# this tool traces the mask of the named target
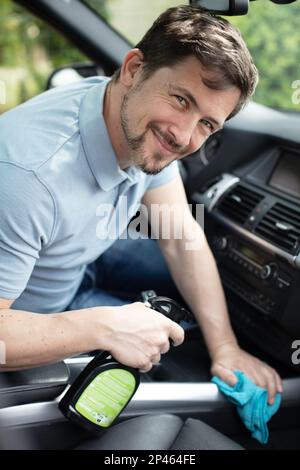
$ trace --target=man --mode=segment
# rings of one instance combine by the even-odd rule
[[[170,9],[160,16],[135,49],[128,52],[119,71],[111,78],[91,78],[71,86],[52,90],[7,113],[0,119],[1,163],[0,295],[1,299],[0,338],[6,344],[6,364],[2,369],[16,369],[57,361],[65,357],[96,349],[106,349],[122,363],[148,371],[169,348],[169,339],[180,345],[184,338],[183,329],[169,319],[137,302],[123,300],[106,289],[105,256],[112,264],[113,219],[118,219],[117,237],[122,234],[141,201],[150,212],[154,204],[182,207],[175,215],[176,226],[184,228],[182,238],[176,238],[172,229],[169,237],[162,237],[163,222],[155,229],[160,236],[159,245],[177,288],[193,312],[202,330],[212,361],[212,372],[229,383],[235,383],[234,369],[242,370],[258,384],[268,389],[270,404],[282,389],[280,378],[274,370],[240,348],[231,327],[216,265],[201,228],[190,214],[176,161],[196,151],[212,133],[222,128],[223,124],[243,107],[255,89],[257,74],[249,53],[239,33],[226,21],[193,7],[188,6]],[[126,196],[130,210],[127,217],[120,218],[104,213],[106,205],[113,205],[116,215],[121,212],[121,199]],[[186,245],[192,240],[197,249],[189,250]],[[86,291],[86,284],[92,280],[92,289]],[[130,281],[124,290],[132,288]]]

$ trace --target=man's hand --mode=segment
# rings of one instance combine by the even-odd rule
[[[105,307],[107,310],[103,316],[103,307],[101,311],[101,324],[105,323],[105,328],[100,330],[107,332],[100,338],[101,342],[100,348],[109,351],[117,361],[125,365],[138,368],[143,372],[147,372],[151,369],[153,365],[159,362],[162,354],[167,352],[170,347],[169,338],[174,346],[180,345],[184,339],[184,330],[176,323],[172,321],[162,314],[146,306],[140,302],[136,302],[131,304],[118,307]],[[93,309],[95,315],[97,315],[97,307]]]
[[[272,368],[257,358],[249,354],[240,348],[235,344],[228,343],[218,347],[214,352],[212,359],[212,364],[211,371],[212,375],[216,375],[229,385],[234,386],[238,380],[232,370],[239,370],[243,372],[257,385],[268,390],[268,402],[270,405],[274,403],[276,392],[282,393],[283,389],[281,380],[277,372]]]

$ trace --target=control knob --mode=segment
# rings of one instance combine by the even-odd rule
[[[276,265],[274,264],[266,264],[261,268],[260,273],[260,278],[263,280],[271,280],[276,274]]]
[[[220,237],[215,238],[214,243],[214,247],[219,251],[225,251],[228,246],[228,238],[224,236]]]

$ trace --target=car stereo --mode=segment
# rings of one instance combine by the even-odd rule
[[[212,243],[212,248],[215,254],[224,284],[258,310],[266,315],[272,316],[279,320],[282,314],[284,305],[286,305],[290,286],[292,281],[291,274],[285,266],[268,255],[261,252],[247,244],[236,236],[220,233],[214,236]]]

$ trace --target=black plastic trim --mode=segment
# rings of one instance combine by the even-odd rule
[[[13,406],[55,399],[58,396],[63,392],[69,381],[69,367],[63,362],[59,363],[28,369],[0,373],[0,409]]]

